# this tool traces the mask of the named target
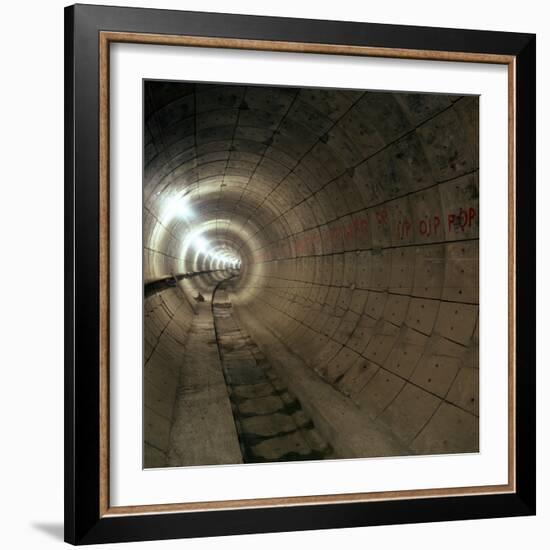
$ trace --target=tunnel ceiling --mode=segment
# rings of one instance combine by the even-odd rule
[[[442,241],[473,236],[472,212],[453,211],[457,199],[475,185],[476,151],[468,149],[467,131],[476,132],[471,99],[437,95],[399,94],[323,89],[300,89],[251,86],[225,86],[148,82],[145,87],[145,198],[146,217],[145,240],[151,255],[147,277],[154,278],[173,270],[186,271],[206,262],[184,240],[189,231],[201,236],[198,241],[223,251],[232,258],[242,260],[244,269],[253,264],[376,246],[393,246],[414,243],[416,235],[409,226],[422,219],[422,206],[432,218],[421,225],[426,241]],[[437,184],[456,179],[456,188],[446,187],[443,197]],[[447,221],[454,214],[462,225],[459,231]],[[402,235],[388,230],[391,225],[402,225]],[[434,205],[449,212],[446,219]]]
[[[370,387],[369,414],[378,415],[407,390],[433,414],[435,409],[468,426],[478,413],[477,376],[470,367],[477,366],[478,272],[478,98],[430,94],[179,83],[150,81],[145,83],[144,167],[144,210],[145,280],[231,265],[241,267],[233,299],[257,315],[323,378],[354,400],[357,388]],[[450,367],[432,374],[445,360]],[[427,365],[416,370],[420,357]]]

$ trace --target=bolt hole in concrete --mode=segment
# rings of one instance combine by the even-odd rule
[[[144,257],[144,468],[475,452],[479,449],[478,297],[479,211],[478,172],[478,98],[472,96],[153,81],[144,82],[144,177],[143,181]]]

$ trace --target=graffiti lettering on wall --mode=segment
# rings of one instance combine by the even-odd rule
[[[377,234],[383,233],[392,243],[416,239],[415,243],[429,240],[445,239],[445,228],[448,233],[464,233],[471,228],[477,221],[477,209],[471,206],[466,206],[454,211],[446,212],[444,216],[428,214],[422,218],[414,221],[406,216],[396,218],[392,223],[389,211],[385,208],[375,210],[372,220],[376,227]],[[315,253],[315,249],[320,247],[321,243],[327,240],[334,242],[348,242],[353,239],[362,240],[369,238],[371,220],[365,215],[346,223],[342,223],[306,232],[297,237],[294,242],[295,254],[299,256]],[[289,257],[292,253],[289,241],[285,240],[273,244],[267,249],[257,255],[257,261],[279,257]],[[446,224],[446,229],[443,224],[442,217]]]
[[[471,227],[473,221],[476,217],[476,210],[471,207],[466,210],[461,208],[457,214],[452,213],[448,215],[448,226],[449,232],[454,225],[455,229],[460,228],[460,230],[464,231],[466,227]]]

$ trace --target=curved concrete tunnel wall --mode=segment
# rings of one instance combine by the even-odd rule
[[[262,325],[360,416],[387,431],[411,454],[478,451],[478,199],[478,98],[423,94],[400,94],[338,90],[148,82],[145,87],[144,274],[146,282],[178,273],[219,268],[185,242],[194,231],[214,248],[240,260],[240,273],[230,289],[234,306],[252,335]],[[175,397],[177,362],[186,351],[186,338],[192,319],[192,305],[179,287],[148,298],[145,304],[146,437],[149,441],[149,463],[162,464],[168,443],[171,411]],[[194,292],[208,293],[227,271],[186,280]],[[184,202],[190,207],[183,215],[174,214],[173,205]],[[310,403],[311,410],[322,410],[326,403]],[[362,456],[362,451],[346,448],[350,456]]]

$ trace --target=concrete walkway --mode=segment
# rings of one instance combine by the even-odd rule
[[[221,367],[216,342],[210,300],[197,304],[198,313],[195,317],[187,341],[186,352],[180,369],[176,400],[168,450],[167,466],[175,467],[180,466],[242,463],[242,457],[227,390]]]

